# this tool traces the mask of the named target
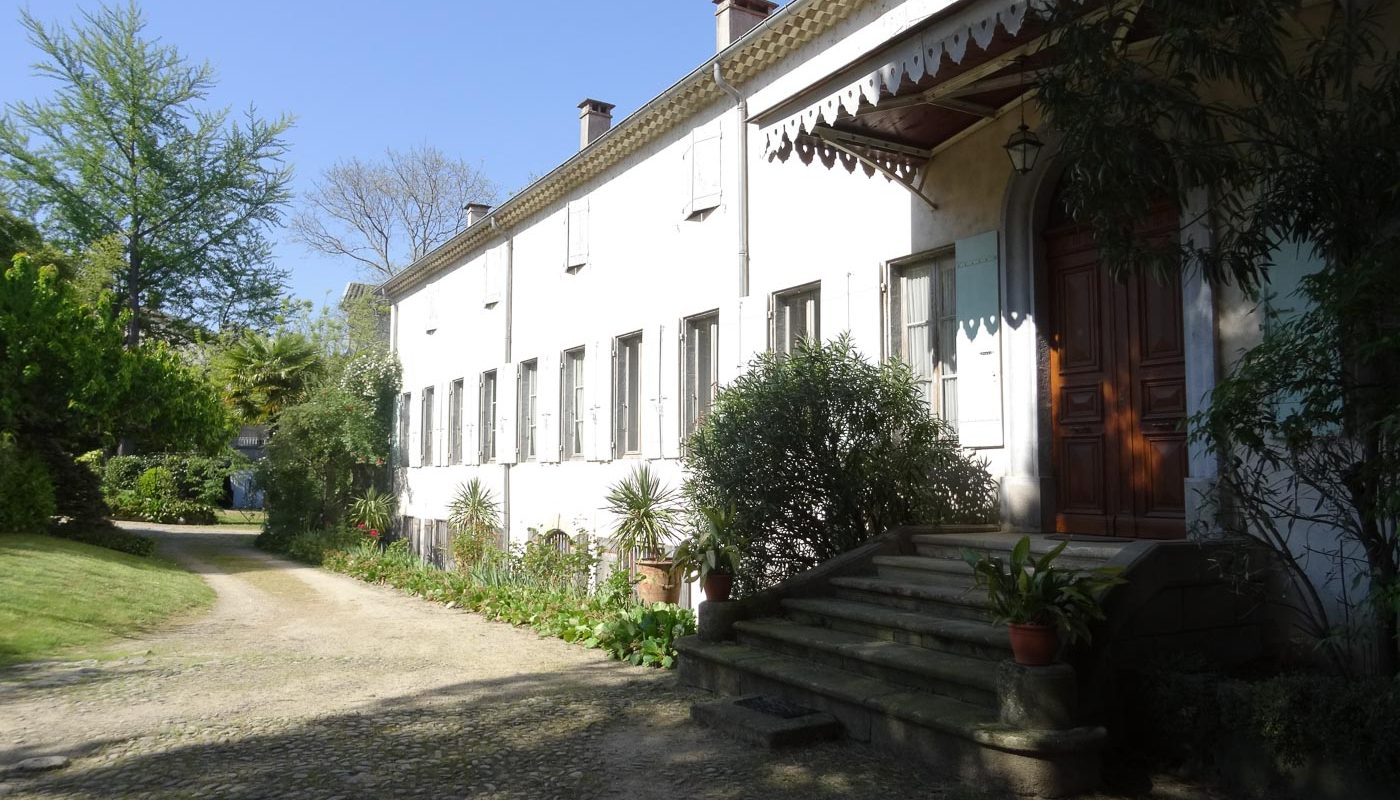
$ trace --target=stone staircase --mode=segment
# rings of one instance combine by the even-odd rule
[[[719,638],[702,614],[702,635],[678,641],[681,677],[689,683],[724,695],[764,694],[835,715],[851,738],[906,752],[967,779],[1048,797],[1068,796],[1094,787],[1098,779],[1098,749],[1106,732],[1092,724],[1055,730],[1026,730],[1002,723],[998,709],[998,680],[1011,653],[1006,628],[992,623],[984,594],[973,589],[972,571],[962,558],[963,550],[1008,552],[1020,537],[980,528],[954,532],[914,529],[897,532],[752,599],[723,605],[722,613],[735,618]],[[1125,560],[1141,543],[1071,543],[1057,562],[1064,567],[1089,568]],[[1032,552],[1045,553],[1060,541],[1033,536]]]

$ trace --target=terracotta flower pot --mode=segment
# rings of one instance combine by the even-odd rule
[[[676,580],[674,564],[669,560],[638,560],[635,565],[637,574],[644,580],[635,587],[640,600],[648,605],[658,602],[677,603],[680,595],[680,582]]]
[[[728,601],[731,596],[733,581],[733,575],[726,572],[709,572],[702,582],[702,588],[707,601]]]
[[[1059,646],[1058,630],[1055,626],[1042,624],[1022,624],[1012,623],[1008,625],[1010,642],[1015,663],[1025,666],[1046,666],[1053,663],[1058,652]]]

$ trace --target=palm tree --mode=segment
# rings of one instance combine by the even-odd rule
[[[297,400],[305,389],[323,372],[324,364],[319,350],[307,337],[299,333],[286,333],[270,336],[251,331],[246,332],[216,356],[215,369],[224,388],[226,401],[245,422],[252,424],[267,424],[272,422],[280,411]]]

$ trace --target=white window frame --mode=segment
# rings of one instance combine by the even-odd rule
[[[563,351],[560,361],[560,402],[561,438],[560,447],[561,457],[565,460],[583,460],[586,456],[583,439],[585,401],[584,396],[586,383],[587,355],[585,346]]]
[[[820,342],[821,298],[821,287],[820,280],[774,293],[771,297],[769,334],[770,351],[783,355],[789,355],[798,339],[792,335],[794,318],[797,312],[803,314],[803,326],[807,338]]]
[[[496,406],[498,377],[496,370],[489,370],[481,373],[479,380],[479,408],[480,442],[479,459],[480,463],[491,463],[497,459],[497,441],[496,430],[497,410]]]
[[[538,457],[538,405],[539,371],[537,358],[519,362],[517,369],[517,446],[519,450],[519,460],[525,461],[534,460]]]
[[[422,389],[421,405],[420,462],[421,466],[433,466],[435,453],[433,448],[435,390],[435,386],[429,386]]]
[[[924,399],[932,412],[952,423],[957,424],[957,354],[956,257],[952,246],[910,256],[890,263],[886,283],[886,353],[905,362],[925,384]],[[925,299],[926,317],[922,320],[911,320],[909,314],[912,303],[908,293],[908,274],[917,271],[926,271],[928,295]],[[912,353],[909,349],[917,337],[911,335],[911,329],[920,326],[928,327],[928,348],[926,353]]]
[[[705,313],[691,316],[683,321],[681,339],[681,358],[682,438],[686,439],[695,432],[711,410],[718,390],[719,358],[719,330],[720,314],[717,309]]]
[[[640,456],[642,449],[641,420],[642,387],[641,382],[643,331],[636,332],[616,337],[613,344],[613,451],[616,458]]]
[[[448,438],[446,443],[448,460],[449,465],[460,465],[463,460],[462,433],[463,429],[463,397],[465,389],[464,377],[453,380],[449,385],[448,406]]]

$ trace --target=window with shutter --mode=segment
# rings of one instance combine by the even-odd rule
[[[803,339],[820,340],[820,283],[815,283],[777,293],[773,297],[772,322],[769,348],[775,352],[786,355],[792,352],[794,346]]]
[[[433,436],[434,432],[434,387],[425,387],[422,392],[422,404],[421,415],[422,421],[420,433],[421,439],[421,466],[430,466],[434,464]]]
[[[711,410],[718,387],[719,363],[719,337],[718,332],[719,312],[713,312],[689,318],[685,322],[682,342],[683,362],[683,393],[682,397],[684,433],[687,438],[697,429]]]
[[[462,444],[464,379],[459,378],[450,383],[448,402],[448,428],[446,445],[449,464],[456,465],[462,463],[463,451]]]
[[[581,347],[564,352],[561,369],[561,419],[562,453],[564,459],[580,459],[584,457],[585,389],[585,348]]]
[[[496,428],[497,374],[495,370],[483,372],[480,382],[480,415],[479,426],[480,458],[481,464],[496,461]]]
[[[405,467],[409,466],[409,459],[411,436],[411,407],[412,397],[411,393],[406,392],[401,394],[398,412],[398,424],[397,453],[399,465]]]
[[[957,320],[955,290],[956,282],[956,264],[952,251],[948,250],[921,261],[892,268],[889,285],[888,314],[889,352],[908,364],[920,386],[922,395],[931,410],[955,424],[957,419]]]
[[[640,420],[641,406],[641,355],[642,333],[631,334],[615,339],[613,392],[614,412],[613,437],[615,456],[635,455],[641,452]]]
[[[518,405],[517,422],[517,444],[520,460],[534,460],[537,456],[538,412],[538,382],[539,378],[538,361],[533,359],[521,363],[518,370],[517,401]]]
[[[505,246],[499,246],[486,251],[484,262],[484,282],[483,305],[488,308],[497,304],[502,299],[505,268]]]

